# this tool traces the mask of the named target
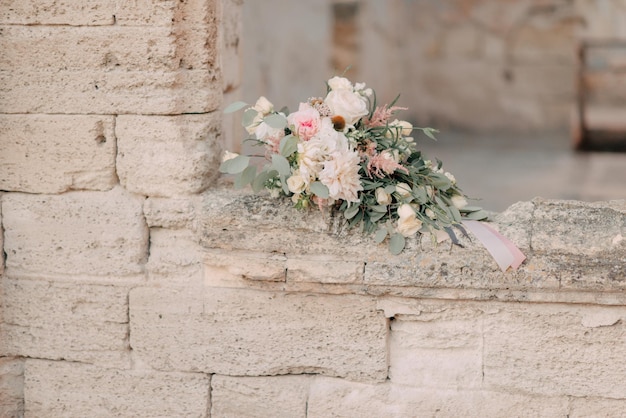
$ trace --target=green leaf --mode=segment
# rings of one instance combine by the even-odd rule
[[[389,247],[390,252],[394,255],[396,255],[400,254],[403,250],[406,244],[406,242],[405,238],[402,234],[398,233],[394,233],[390,238]]]
[[[427,193],[424,187],[416,187],[413,189],[413,193],[418,203],[423,204],[427,202],[428,202],[428,198]]]
[[[233,103],[232,103],[226,107],[222,112],[226,114],[235,112],[242,109],[249,105],[245,102],[241,101],[237,101]]]
[[[245,111],[242,117],[242,125],[245,127],[252,125],[255,119],[259,114],[260,113],[256,110],[252,108],[250,108]]]
[[[274,177],[278,175],[277,170],[264,170],[253,180],[252,184],[252,188],[254,192],[259,192],[264,186],[267,181]]]
[[[284,129],[287,125],[287,118],[281,114],[277,113],[272,113],[264,118],[263,121],[268,125],[273,128],[278,129]]]
[[[482,207],[476,206],[466,206],[460,209],[461,214],[462,213],[467,213],[474,212],[482,210]]]
[[[387,213],[387,206],[383,205],[374,205],[370,207],[371,210],[377,212]]]
[[[279,145],[280,154],[284,156],[284,157],[288,157],[298,150],[297,149],[298,140],[295,136],[291,135],[287,135],[281,139],[280,146]]]
[[[256,175],[256,166],[248,166],[235,178],[234,185],[234,189],[240,189],[251,183],[255,179]]]
[[[434,186],[439,189],[444,191],[450,188],[451,186],[451,181],[444,174],[438,173],[435,173],[431,174],[431,179],[433,186]]]
[[[283,190],[286,195],[290,195],[291,193],[291,192],[288,187],[286,175],[281,175],[280,177],[281,185]]]
[[[482,210],[477,210],[479,211],[472,212],[464,216],[464,219],[473,220],[483,220],[487,219],[489,215],[486,211]]]
[[[384,228],[379,228],[376,232],[375,237],[374,235],[374,240],[376,243],[380,243],[386,239],[388,233],[386,228],[382,227]]]
[[[368,212],[368,215],[371,222],[376,222],[378,221],[386,215],[386,212]]]
[[[449,206],[448,209],[452,216],[454,221],[457,222],[461,222],[462,219],[459,210],[454,206]]]
[[[250,161],[250,157],[242,155],[239,155],[236,157],[223,162],[220,166],[219,171],[223,173],[232,174],[236,174],[240,173],[248,167]]]
[[[359,211],[360,208],[358,204],[353,204],[353,205],[347,208],[344,212],[344,217],[347,219],[351,219],[355,216],[356,216]]]
[[[420,128],[423,132],[425,135],[434,140],[436,140],[436,139],[433,133],[438,133],[439,131],[435,129],[431,128]]]
[[[391,194],[395,192],[396,190],[396,186],[394,184],[390,184],[386,186],[385,187],[384,189],[386,193]]]
[[[279,154],[272,154],[272,168],[276,170],[281,176],[287,176],[291,174],[291,168],[289,163],[287,159],[283,156]]]
[[[320,198],[325,199],[329,198],[329,189],[325,185],[318,181],[314,181],[316,182],[311,183],[310,188],[311,192]]]

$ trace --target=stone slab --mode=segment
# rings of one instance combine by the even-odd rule
[[[178,416],[208,417],[209,407],[209,377],[202,374],[178,373],[163,373],[145,370],[120,370],[70,362],[28,359],[25,364],[24,379],[25,408],[27,416],[95,417],[113,416],[126,417],[135,416],[168,418]]]
[[[2,313],[0,325],[0,355],[16,356],[77,361],[103,364],[109,367],[129,367],[130,362],[128,342],[127,288],[113,286],[83,285],[78,286],[74,283],[57,283],[35,280],[13,280],[5,277],[0,283],[2,287]]]
[[[146,363],[159,370],[200,371],[218,374],[248,376],[317,373],[364,381],[384,381],[387,376],[386,344],[387,324],[383,314],[376,311],[374,300],[367,297],[278,293],[247,290],[213,288],[178,290],[151,288],[134,288],[130,295],[131,343],[134,353]]]
[[[132,192],[150,196],[164,196],[168,197],[194,194],[206,190],[218,174],[218,169],[221,159],[221,150],[219,139],[220,118],[218,113],[174,116],[147,116],[121,115],[116,120],[116,133],[118,140],[117,171],[122,185]]]
[[[24,360],[20,358],[10,357],[0,357],[0,418],[13,418],[23,416],[24,408],[24,396],[23,392],[24,380],[23,372],[24,366]]]
[[[211,381],[211,416],[218,417],[261,418],[275,418],[279,417],[302,418],[307,417],[307,402],[309,391],[309,385],[312,380],[310,376],[283,376],[261,377],[236,377],[217,375],[213,375]]]
[[[83,275],[106,276],[121,276],[142,273],[148,252],[148,232],[142,212],[142,199],[118,187],[106,192],[86,191],[65,193],[61,195],[39,195],[19,193],[7,193],[2,196],[2,209],[4,232],[4,249],[7,254],[6,263],[7,272],[14,276],[60,274],[68,278]]]
[[[114,116],[47,115],[0,115],[0,190],[34,193],[60,193],[69,190],[110,190],[117,182],[115,167],[116,143],[114,131]]]

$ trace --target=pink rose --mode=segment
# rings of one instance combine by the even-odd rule
[[[306,103],[301,103],[298,111],[292,113],[287,117],[288,124],[292,129],[292,133],[304,141],[307,141],[319,131],[321,124],[321,118],[319,112],[310,105]]]

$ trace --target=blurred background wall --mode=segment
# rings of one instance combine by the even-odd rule
[[[250,100],[264,94],[277,105],[294,108],[301,99],[324,92],[323,82],[332,75],[345,73],[354,81],[365,81],[376,90],[381,101],[389,101],[402,92],[401,104],[410,110],[403,115],[417,124],[482,132],[503,130],[524,132],[567,129],[576,96],[577,48],[580,39],[603,39],[626,38],[626,0],[334,0],[244,1],[243,14],[243,99]]]

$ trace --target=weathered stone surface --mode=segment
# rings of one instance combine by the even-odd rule
[[[13,275],[34,275],[61,274],[65,276],[86,274],[99,276],[136,274],[142,272],[147,256],[148,232],[142,212],[142,200],[120,188],[115,188],[107,192],[70,192],[60,195],[36,195],[20,193],[7,193],[2,196],[2,209],[7,272]]]
[[[211,381],[211,416],[215,417],[262,418],[275,418],[284,417],[295,418],[307,416],[307,402],[311,377],[307,376],[242,377],[236,377],[213,375]]]
[[[6,278],[1,282],[3,302],[0,329],[0,355],[69,360],[102,364],[108,367],[129,367],[127,301],[128,289],[123,287],[90,285],[83,284],[79,287],[74,283],[59,283],[25,279],[15,280]]]
[[[359,383],[317,376],[312,383],[308,404],[308,417],[352,417],[356,416],[401,417],[447,416],[488,417],[521,416],[546,417],[563,416],[567,414],[569,401],[565,398],[555,398],[475,390],[459,390],[425,389],[387,383],[375,385]]]
[[[138,71],[112,71],[96,72],[89,70],[79,70],[56,73],[38,72],[0,71],[0,113],[52,113],[75,114],[164,114],[199,113],[208,112],[218,108],[221,100],[220,83],[215,75],[205,70],[190,70],[166,72]]]
[[[118,142],[117,168],[120,181],[127,189],[137,193],[153,196],[174,196],[194,194],[202,191],[207,188],[218,174],[220,158],[219,130],[220,122],[218,114],[201,114],[166,117],[122,115],[117,118],[116,131]]]
[[[192,233],[187,230],[175,230],[156,228],[151,228],[150,233],[150,253],[146,269],[152,279],[161,278],[160,283],[169,284],[181,284],[185,285],[194,283],[198,284],[202,282],[203,262],[203,254]]]
[[[25,384],[26,416],[59,416],[68,417],[107,416],[128,417],[132,416],[157,417],[191,416],[198,417],[208,417],[209,377],[202,374],[180,373],[166,373],[138,370],[118,370],[62,361],[48,361],[27,359],[25,366],[24,377]]]
[[[547,395],[559,395],[581,397],[587,396],[594,397],[623,398],[626,391],[626,382],[623,378],[626,373],[626,367],[621,360],[626,354],[626,307],[599,307],[579,305],[572,306],[551,304],[539,305],[518,305],[496,304],[493,311],[484,316],[484,387],[510,392],[517,391]]]
[[[165,291],[157,288],[135,288],[130,293],[131,346],[136,354],[148,364],[159,370],[201,371],[229,375],[267,375],[317,373],[368,381],[385,381],[387,374],[386,347],[387,324],[384,316],[376,311],[374,301],[367,297],[277,293],[246,290],[209,288]]]
[[[433,305],[426,303],[420,305],[421,311],[415,316],[399,315],[391,324],[391,334],[389,346],[390,366],[390,379],[392,383],[422,388],[459,389],[481,389],[483,366],[482,362],[483,340],[481,323],[483,314],[478,307],[461,304]]]
[[[294,282],[340,283],[363,283],[363,273],[365,266],[364,262],[354,260],[349,258],[345,259],[334,257],[327,255],[292,255],[290,253],[286,263],[287,269],[287,281]]]
[[[24,360],[19,358],[5,357],[0,357],[0,418],[15,418],[23,416],[24,408],[24,399],[23,388],[24,384],[23,369]]]
[[[597,398],[585,397],[583,398],[572,398],[571,403],[571,407],[569,415],[572,418],[603,417],[621,417],[626,409],[626,399],[617,399]]]
[[[242,30],[242,0],[226,0],[221,2],[221,22],[219,34],[221,40],[220,45],[220,64],[223,75],[223,84],[224,92],[228,92],[235,88],[241,84],[241,79],[242,57],[240,49],[240,45]]]
[[[287,258],[282,254],[257,252],[239,251],[209,250],[204,252],[204,261],[207,276],[216,275],[225,276],[233,276],[234,279],[240,279],[262,281],[284,282],[286,278]],[[208,281],[213,281],[209,277]]]
[[[215,3],[199,0],[189,0],[182,2],[175,0],[166,0],[155,2],[151,0],[120,1],[114,0],[86,0],[79,3],[67,0],[0,0],[0,24],[47,25],[74,25],[79,26],[112,25],[169,26],[173,23],[186,24],[211,23],[215,18]]]
[[[0,115],[0,147],[0,189],[8,191],[17,191],[33,193],[60,193],[71,189],[110,190],[117,182],[115,167],[116,142],[113,130],[114,118],[109,116],[25,115]]]
[[[155,197],[150,197],[145,200],[143,207],[144,214],[149,227],[157,227],[175,229],[193,228],[196,215],[196,200],[191,196],[181,199],[175,199]]]

